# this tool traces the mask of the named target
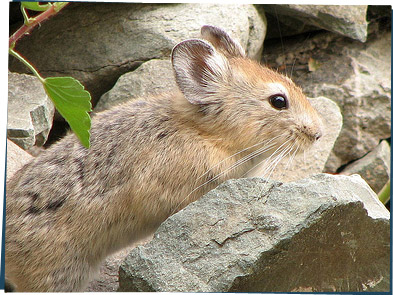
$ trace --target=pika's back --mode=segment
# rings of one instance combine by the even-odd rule
[[[74,134],[70,134],[60,141],[52,146],[17,172],[7,185],[8,193],[7,201],[9,201],[8,210],[15,207],[27,214],[38,214],[48,210],[54,212],[60,209],[66,201],[76,197],[78,202],[85,200],[89,202],[97,198],[105,199],[111,190],[125,183],[130,175],[136,174],[140,162],[147,160],[147,154],[155,147],[162,150],[169,149],[165,145],[165,138],[177,131],[169,106],[174,96],[159,96],[153,100],[138,100],[125,103],[93,116],[91,132],[91,149],[86,149],[80,144]],[[51,197],[45,201],[45,196]]]

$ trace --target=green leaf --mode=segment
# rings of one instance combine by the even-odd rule
[[[44,11],[48,9],[51,5],[52,4],[45,4],[43,5],[38,2],[28,1],[29,2],[25,1],[27,2],[21,2],[21,6],[27,9],[34,11]]]
[[[49,77],[44,80],[43,84],[47,94],[51,98],[54,103],[56,108],[69,124],[71,128],[86,148],[90,148],[90,135],[91,119],[88,112],[91,112],[91,98],[89,92],[87,92],[79,81],[71,77]]]

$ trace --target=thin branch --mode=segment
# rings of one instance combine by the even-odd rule
[[[63,8],[70,3],[66,2],[62,2],[64,3],[57,2],[45,11],[41,13],[34,18],[29,19],[32,20],[27,24],[22,25],[9,39],[9,48],[14,48],[16,42],[25,35],[29,33],[38,25],[49,18],[50,17],[56,14]]]

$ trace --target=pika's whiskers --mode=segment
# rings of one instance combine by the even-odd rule
[[[280,136],[276,136],[266,141],[268,142],[262,141],[260,142],[248,147],[241,150],[222,160],[210,168],[203,174],[196,179],[197,180],[201,179],[202,178],[208,174],[208,173],[221,164],[226,161],[248,150],[263,144],[267,145],[274,140]]]
[[[278,164],[292,149],[294,144],[285,146],[288,142],[287,140],[285,143],[284,143],[277,149],[278,153],[277,155],[273,155],[267,159],[266,163],[268,163],[268,165],[265,172],[261,177],[265,177],[266,176],[266,179],[269,180],[271,175]],[[269,160],[272,159],[271,161]]]
[[[296,151],[291,151],[287,162],[284,170],[286,170],[290,167],[292,162],[293,162],[293,160],[297,153],[299,148],[299,146],[298,144],[295,150]]]
[[[172,214],[175,213],[180,206],[195,192],[199,189],[203,187],[216,180],[226,173],[234,169],[235,169],[242,164],[268,151],[274,147],[274,144],[270,144],[259,149],[241,158],[229,167],[212,178],[203,183],[192,190],[177,206],[173,209]],[[234,157],[232,156],[237,155],[245,150],[252,148],[253,147],[249,147],[239,152],[224,159],[219,163],[221,163],[228,159]],[[213,169],[211,168],[203,175],[205,175],[210,171]],[[273,141],[272,140],[272,139],[268,141],[269,142]],[[257,144],[258,145],[263,143],[264,142]],[[202,177],[200,177],[196,180],[198,180]],[[217,166],[218,164],[214,165]]]
[[[262,161],[253,167],[252,167],[244,173],[241,177],[244,177],[245,176],[253,170],[259,167],[260,165],[268,163],[273,156],[274,158],[274,156],[279,150],[283,144],[279,146],[268,158],[263,161]]]

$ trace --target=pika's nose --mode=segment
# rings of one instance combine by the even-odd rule
[[[308,137],[311,141],[315,141],[319,140],[322,136],[323,134],[322,129],[315,126],[310,125],[312,126],[306,125],[304,124],[302,127],[302,131],[305,135],[309,136]]]
[[[314,136],[315,140],[315,141],[319,140],[322,136],[323,135],[321,131],[317,131],[319,132],[316,132]]]

